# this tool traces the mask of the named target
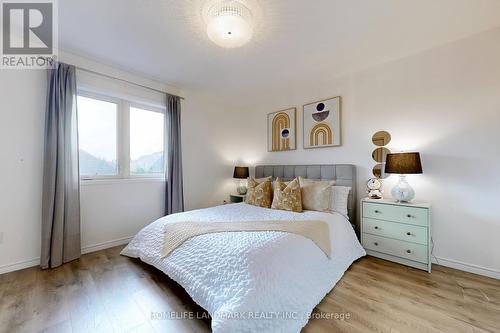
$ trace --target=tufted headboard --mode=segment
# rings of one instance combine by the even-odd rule
[[[328,164],[326,165],[260,165],[255,167],[255,177],[258,178],[272,176],[274,180],[277,177],[287,180],[293,179],[300,176],[311,179],[332,180],[336,180],[336,185],[343,186],[348,186],[352,188],[349,196],[348,207],[349,219],[352,225],[356,225],[356,217],[355,213],[356,209],[356,169],[354,165],[346,164]]]

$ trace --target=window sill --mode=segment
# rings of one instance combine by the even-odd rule
[[[145,177],[139,177],[135,178],[114,178],[92,179],[80,179],[80,186],[103,185],[124,184],[131,183],[129,184],[142,183],[165,183],[165,178]]]

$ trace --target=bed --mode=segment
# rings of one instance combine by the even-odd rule
[[[349,216],[333,213],[310,211],[299,213],[257,207],[243,203],[231,204],[170,215],[153,222],[140,231],[122,252],[126,256],[138,258],[162,271],[183,287],[196,303],[207,310],[212,317],[212,331],[217,332],[299,332],[307,323],[313,309],[335,285],[353,262],[365,254],[348,219],[354,219],[354,190],[349,205]],[[205,234],[189,239],[163,259],[161,254],[164,238],[162,231],[167,223],[190,221],[210,221],[225,222],[259,220],[318,220],[325,221],[329,227],[332,252],[330,260],[310,239],[291,233],[274,231],[252,232],[234,232]],[[300,176],[317,179],[335,179],[339,185],[355,187],[355,167],[350,165],[325,165],[321,166],[257,166],[255,173],[256,177],[272,176],[289,179]]]

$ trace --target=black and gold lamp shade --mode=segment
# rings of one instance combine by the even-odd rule
[[[234,169],[233,178],[238,179],[247,179],[249,176],[249,168],[247,167],[236,166]]]

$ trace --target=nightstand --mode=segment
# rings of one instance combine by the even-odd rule
[[[430,205],[423,203],[399,203],[389,200],[379,200],[364,198],[361,202],[361,241],[363,246],[368,254],[377,257],[431,272],[431,209]]]
[[[246,198],[246,195],[232,194],[230,194],[230,202],[233,203],[237,203],[244,202]]]

